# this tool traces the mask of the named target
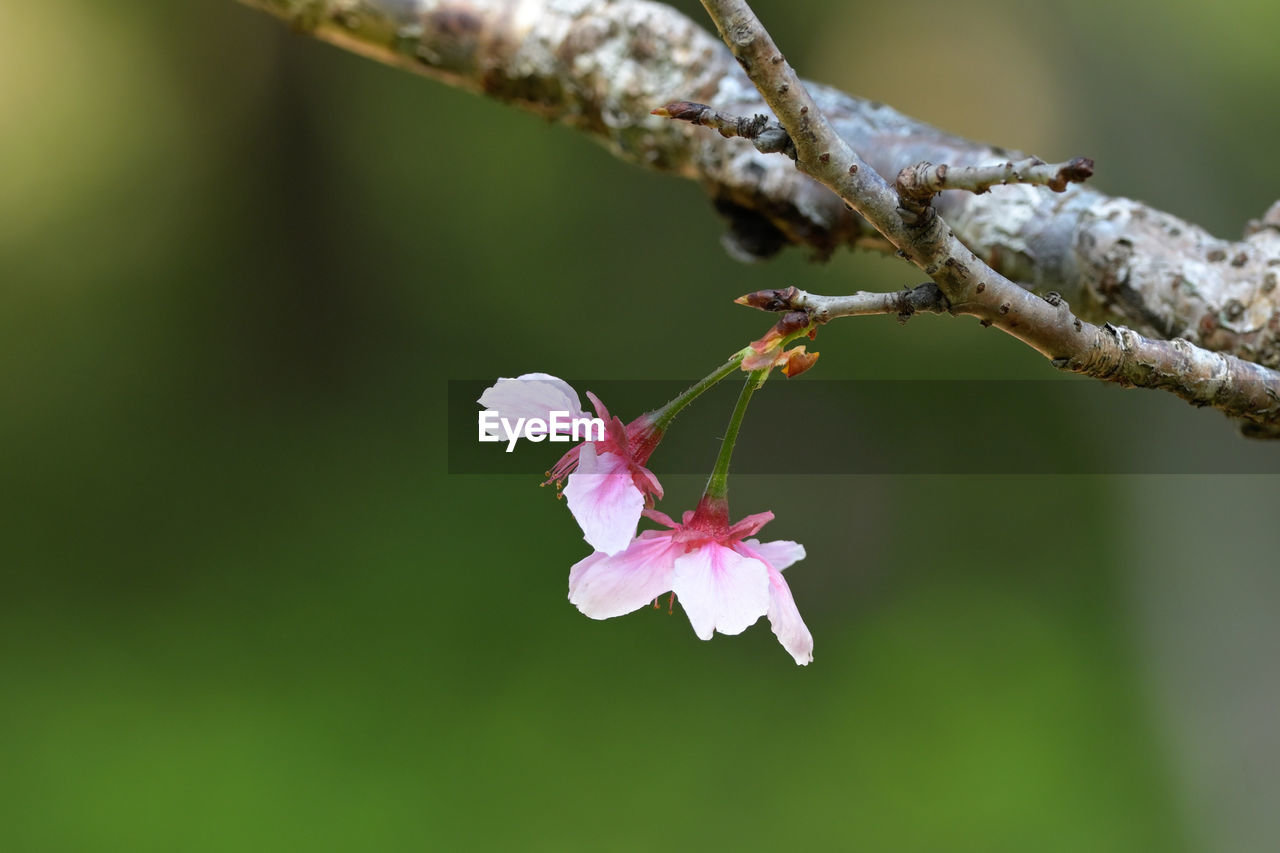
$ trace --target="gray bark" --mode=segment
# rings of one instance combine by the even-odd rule
[[[700,101],[723,111],[745,115],[767,111],[758,92],[716,37],[670,7],[640,0],[242,0],[292,21],[296,27],[350,50],[508,102],[578,128],[602,142],[622,159],[699,180],[732,224],[727,243],[738,256],[767,256],[789,243],[825,256],[841,246],[891,247],[835,196],[782,159],[761,154],[743,139],[728,139],[649,116],[652,108],[674,100]],[[1272,367],[1280,367],[1280,204],[1252,223],[1241,241],[1220,240],[1194,225],[1131,200],[1111,197],[1085,186],[1071,186],[1064,194],[1033,186],[1009,186],[980,195],[947,191],[938,208],[961,241],[999,272],[1030,287],[1056,290],[1094,318],[1119,320],[1148,335],[1176,338]],[[945,133],[887,107],[811,83],[810,93],[841,136],[881,174],[891,178],[903,167],[922,161],[980,167],[1026,156]]]
[[[715,38],[674,9],[644,0],[241,0],[284,18],[300,30],[361,54],[508,102],[580,129],[627,161],[699,180],[731,225],[726,245],[737,257],[765,257],[791,243],[824,257],[843,245],[901,252],[934,279],[949,300],[951,313],[972,314],[1035,347],[1061,368],[1124,384],[1167,389],[1196,405],[1210,405],[1244,421],[1250,435],[1280,436],[1280,372],[1280,320],[1276,285],[1280,270],[1280,203],[1251,225],[1242,241],[1227,242],[1168,214],[1076,184],[1059,193],[1038,185],[1001,186],[980,194],[949,189],[938,196],[921,225],[886,215],[899,195],[882,178],[925,160],[959,170],[1021,160],[1027,156],[947,134],[886,107],[797,79],[756,21],[753,32],[724,31],[739,61]],[[768,113],[768,101],[802,153],[797,161],[759,151],[754,144],[649,114],[672,100],[703,102],[726,114]],[[767,47],[773,74],[751,68],[745,49],[748,37]],[[1133,329],[1081,322],[1081,316],[1119,320]],[[1056,293],[1046,303],[1010,283]],[[786,110],[790,102],[810,104],[809,113]],[[849,170],[836,175],[834,157]]]

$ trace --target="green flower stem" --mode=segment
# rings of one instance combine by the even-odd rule
[[[746,347],[736,353],[726,362],[711,373],[691,386],[669,402],[653,412],[654,422],[657,428],[665,431],[679,412],[704,392],[737,370],[744,358],[752,352],[751,347]]]
[[[764,384],[772,368],[766,368],[751,372],[743,387],[736,404],[705,492],[706,497],[715,500],[723,500],[727,498],[727,481],[730,462],[742,422],[750,399],[756,390]]]

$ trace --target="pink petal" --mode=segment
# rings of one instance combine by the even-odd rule
[[[596,552],[573,566],[569,577],[569,600],[586,615],[595,619],[610,618],[637,610],[671,589],[670,579],[673,559],[680,549],[671,543],[671,531],[646,531],[625,550],[612,556]]]
[[[667,527],[674,528],[679,525],[667,515],[659,511],[651,509],[644,509],[642,515]]]
[[[514,425],[518,418],[537,418],[547,420],[551,411],[567,412],[570,419],[584,417],[579,397],[572,387],[562,380],[545,373],[530,373],[514,378],[500,378],[497,383],[484,391],[477,402],[489,410],[495,411]],[[502,435],[503,429],[499,426],[490,430],[490,434]]]
[[[747,557],[727,547],[711,542],[679,556],[675,559],[671,585],[699,638],[709,640],[715,630],[725,634],[738,634],[758,620],[768,610],[770,589],[767,566],[759,560]]]
[[[586,394],[593,406],[597,417],[607,422],[611,420],[610,412],[593,392],[587,390]]]
[[[770,597],[767,615],[775,634],[783,646],[799,665],[806,665],[812,661],[813,639],[799,613],[788,585],[780,572],[806,555],[803,546],[791,541],[780,541],[760,543],[756,540],[749,540],[736,546],[740,553],[764,561],[768,568],[770,591]]]
[[[770,510],[761,513],[753,514],[745,517],[731,527],[730,532],[731,538],[738,539],[755,534],[766,524],[774,518],[774,514]]]
[[[626,460],[609,452],[597,454],[594,443],[584,443],[581,447],[577,469],[570,476],[563,492],[570,510],[583,531],[585,540],[598,551],[614,555],[626,549],[633,539],[644,504],[643,495],[635,485]]]
[[[755,539],[751,539],[740,543],[748,548],[741,551],[745,554],[762,560],[778,571],[782,571],[788,568],[796,562],[805,558],[806,552],[803,546],[793,541],[785,540],[780,540],[762,543]]]

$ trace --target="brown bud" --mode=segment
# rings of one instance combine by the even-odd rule
[[[811,317],[807,311],[790,311],[781,318],[775,325],[775,330],[782,336],[790,335],[801,330],[809,325],[811,321]]]
[[[710,107],[698,103],[683,101],[678,101],[666,104],[651,111],[651,115],[688,121],[695,121]]]
[[[735,303],[762,310],[774,312],[787,311],[791,309],[791,302],[798,294],[797,289],[793,286],[780,290],[774,289],[757,291],[734,299]]]

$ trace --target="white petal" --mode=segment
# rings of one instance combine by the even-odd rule
[[[581,445],[577,469],[570,475],[563,493],[571,512],[583,531],[585,540],[598,551],[613,555],[627,548],[633,539],[644,505],[643,495],[635,485],[626,460],[616,454],[606,452],[597,454],[593,442]]]
[[[625,550],[612,556],[597,552],[571,567],[569,583],[569,600],[586,615],[595,619],[611,618],[639,609],[671,589],[670,578],[673,558],[679,549],[671,543],[672,531],[646,531]]]
[[[507,419],[513,426],[518,419],[538,418],[544,421],[549,420],[551,412],[568,412],[568,419],[584,417],[579,396],[573,388],[561,379],[544,373],[530,373],[514,378],[500,378],[497,383],[484,391],[477,402],[488,410],[496,411],[499,417]],[[500,425],[489,430],[489,434],[506,438]]]
[[[798,665],[806,665],[813,660],[813,638],[802,619],[786,582],[781,573],[771,568],[769,573],[770,589],[770,600],[767,614],[774,633],[786,651],[792,655]]]
[[[805,558],[806,554],[804,547],[797,542],[786,540],[781,540],[762,543],[755,539],[749,539],[742,543],[750,548],[753,554],[748,554],[763,560],[779,571],[783,571],[798,561]]]
[[[727,547],[712,542],[675,558],[671,587],[678,597],[698,637],[708,641],[715,630],[723,634],[738,634],[758,620],[768,609],[770,588],[766,564],[758,560],[747,557]]]

